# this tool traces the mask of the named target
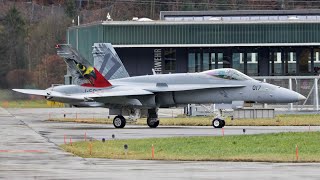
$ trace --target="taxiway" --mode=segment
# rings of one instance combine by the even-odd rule
[[[110,139],[112,134],[121,139],[132,138],[158,137],[181,136],[221,136],[221,130],[210,127],[189,127],[159,126],[159,128],[151,129],[146,126],[139,126],[129,125],[124,129],[114,129],[112,125],[83,124],[51,122],[46,121],[48,115],[48,111],[61,111],[61,109],[9,109],[8,111],[0,108],[0,178],[7,179],[123,179],[272,179],[276,178],[287,179],[320,179],[320,163],[273,163],[239,162],[210,162],[166,161],[118,160],[84,158],[76,157],[61,150],[58,145],[63,143],[64,139],[64,135],[72,137],[73,141],[82,140],[85,132],[89,138],[99,139],[103,138]],[[246,129],[246,134],[252,134],[297,131],[308,131],[308,127],[227,127],[225,129],[224,135],[243,134],[243,129]],[[311,131],[319,131],[320,127],[312,126]],[[96,110],[83,109],[80,111],[89,113]],[[75,110],[73,109],[63,109],[68,112]]]

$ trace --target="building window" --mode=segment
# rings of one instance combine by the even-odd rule
[[[223,68],[223,53],[211,53],[211,65],[212,63],[211,68],[212,69]],[[217,59],[217,65],[216,62],[216,57]]]
[[[195,53],[189,53],[188,56],[188,72],[195,72],[195,64],[196,58],[195,57]]]
[[[209,53],[203,53],[203,63],[202,67],[203,67],[202,71],[205,71],[210,69],[210,64],[211,62],[209,60]]]
[[[295,75],[297,74],[297,70],[296,66],[297,68],[296,61],[296,52],[289,52],[289,56],[288,67],[288,71],[289,75]]]
[[[172,48],[167,48],[169,49],[164,49],[164,67],[166,72],[175,72],[176,70],[176,49]]]
[[[258,53],[248,53],[247,56],[247,75],[252,76],[257,76],[258,74],[258,63],[257,61],[258,57]]]

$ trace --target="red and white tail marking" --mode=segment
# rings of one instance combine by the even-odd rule
[[[94,69],[96,76],[95,80],[94,78],[91,79],[93,83],[90,83],[90,82],[82,84],[81,86],[90,87],[98,87],[100,88],[105,87],[109,87],[113,85],[108,81],[108,80],[103,77],[99,71],[95,68]]]

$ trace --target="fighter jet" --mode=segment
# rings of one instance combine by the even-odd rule
[[[166,74],[149,75],[130,77],[126,75],[121,75],[117,78],[111,79],[110,72],[111,68],[105,72],[105,68],[100,65],[100,69],[80,62],[75,62],[74,69],[78,69],[80,77],[85,81],[77,81],[81,84],[71,85],[63,85],[51,87],[45,90],[25,89],[12,89],[21,93],[37,95],[43,96],[49,100],[65,103],[75,104],[84,103],[97,103],[101,106],[110,108],[110,115],[116,115],[112,122],[116,128],[121,128],[125,127],[127,121],[124,116],[134,113],[138,110],[147,111],[147,123],[150,128],[155,128],[159,125],[158,108],[165,108],[183,106],[191,104],[228,103],[246,102],[269,103],[291,103],[306,99],[303,95],[285,88],[256,80],[234,69],[228,68],[210,70],[198,73],[188,73]],[[97,55],[104,60],[103,66],[109,66],[106,61],[110,61],[110,58],[119,58],[113,53],[97,53],[99,48],[104,46],[114,48],[109,44],[104,44],[94,43],[93,55]],[[218,128],[225,126],[225,121],[221,118],[214,118],[212,122],[213,127]],[[122,66],[122,73],[127,71]],[[119,67],[112,70],[114,74]],[[81,63],[82,66],[77,65]]]

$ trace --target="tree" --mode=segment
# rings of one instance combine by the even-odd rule
[[[192,1],[193,0],[188,0],[181,2],[182,5],[181,10],[184,11],[192,11],[194,9],[194,5]],[[177,10],[179,7],[179,1],[176,1]]]
[[[0,24],[0,54],[1,52],[0,61],[0,76],[3,78],[0,78],[0,87],[7,87],[8,83],[6,81],[6,74],[10,71],[14,69],[23,69],[25,66],[25,60],[24,47],[26,30],[25,29],[26,25],[24,20],[19,11],[13,6],[7,12],[4,17],[2,23],[2,27]]]
[[[75,19],[77,14],[77,12],[76,5],[74,0],[67,0],[65,3],[65,9],[66,15],[72,19]]]
[[[20,69],[15,69],[10,71],[9,71],[6,76],[6,80],[8,85],[8,88],[20,88],[33,87],[32,80],[32,73],[27,71],[28,70]]]
[[[6,79],[4,77],[5,77],[7,72],[8,72],[7,52],[7,46],[5,42],[6,42],[6,37],[5,33],[4,28],[1,24],[0,27],[0,42],[4,42],[2,43],[0,43],[0,78],[1,76],[0,81],[0,87],[6,87]]]
[[[25,66],[24,45],[24,40],[26,33],[26,25],[24,20],[19,11],[14,7],[12,7],[7,13],[4,18],[4,22],[5,34],[6,38],[4,42],[7,46],[6,51],[6,59],[7,57],[9,63],[7,68],[8,70],[24,68]],[[3,61],[1,64],[4,63]]]
[[[264,10],[270,9],[270,10],[274,9],[278,9],[279,8],[279,4],[278,0],[263,1],[255,0],[247,0],[247,5],[246,9],[250,9],[259,10],[259,9]]]
[[[27,67],[29,71],[33,71],[40,62],[41,64],[41,59],[42,59],[49,54],[52,55],[56,54],[56,49],[54,48],[56,44],[62,43],[66,42],[66,30],[68,26],[71,22],[69,18],[64,15],[55,14],[56,16],[47,17],[37,24],[31,26],[29,29],[27,38],[28,40],[26,44],[26,53],[28,61],[28,67]]]
[[[34,72],[34,82],[36,82],[37,87],[42,88],[47,88],[51,86],[53,84],[64,84],[64,76],[66,73],[66,65],[62,58],[57,55],[49,55],[45,56],[40,64],[38,64]]]

